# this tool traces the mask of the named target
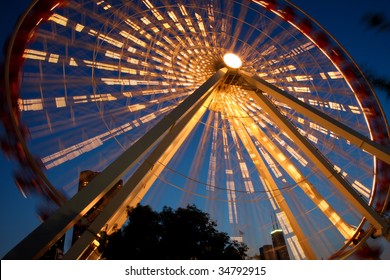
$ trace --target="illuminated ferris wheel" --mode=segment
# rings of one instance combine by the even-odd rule
[[[2,119],[6,132],[1,143],[4,153],[20,162],[20,169],[15,172],[16,184],[24,196],[37,194],[59,208],[9,254],[9,258],[38,258],[122,178],[124,185],[88,229],[68,252],[68,258],[78,258],[103,229],[109,233],[122,225],[126,218],[126,207],[146,203],[154,207],[195,205],[207,211],[220,227],[237,240],[244,240],[256,253],[259,247],[270,242],[270,233],[276,223],[283,231],[292,259],[345,258],[356,252],[370,237],[383,236],[389,239],[389,222],[384,214],[388,209],[390,174],[389,130],[383,112],[375,94],[358,67],[337,41],[306,14],[287,1],[155,0],[122,1],[118,0],[36,0],[20,19],[10,42],[4,65],[2,89]],[[101,172],[84,191],[77,191],[79,175],[84,169]],[[31,255],[22,250],[30,245]],[[40,238],[46,232],[47,239]]]

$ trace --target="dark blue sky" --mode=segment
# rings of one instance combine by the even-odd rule
[[[383,12],[390,21],[390,8],[388,0],[367,1],[363,0],[319,0],[315,1],[305,0],[291,0],[313,17],[339,41],[352,56],[360,66],[366,67],[379,75],[390,79],[389,67],[390,63],[390,32],[380,32],[367,28],[361,19],[365,14],[373,12]],[[4,256],[8,251],[37,226],[39,222],[35,213],[34,201],[23,198],[15,186],[12,176],[12,163],[8,161],[0,154],[1,175],[0,190],[0,209],[2,225],[0,231],[0,257]],[[0,22],[1,26],[0,41],[1,46],[10,33],[18,17],[28,6],[31,0],[18,0],[16,1],[7,1],[7,4],[2,6],[0,13]],[[388,118],[390,118],[390,100],[384,92],[376,91]]]

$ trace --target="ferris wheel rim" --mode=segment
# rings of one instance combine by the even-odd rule
[[[29,13],[36,4],[43,0],[35,0],[30,6],[29,8],[20,19],[14,32],[10,43],[5,62],[5,82],[7,96],[8,108],[10,112],[12,121],[15,131],[15,132],[21,143],[33,170],[39,172],[36,165],[33,160],[33,157],[28,148],[26,142],[26,138],[24,138],[20,132],[20,128],[17,123],[17,118],[12,113],[11,115],[12,109],[9,79],[9,72],[10,63],[12,55],[12,49],[20,28],[23,22],[26,18]],[[356,63],[350,56],[347,51],[343,49],[341,45],[332,37],[338,47],[341,47],[345,55],[347,55],[354,66],[361,74],[364,80],[366,85],[371,89],[371,93],[375,97],[377,105],[378,105],[382,114],[381,116],[386,120],[383,110],[374,91],[364,75],[364,74]],[[44,176],[43,179],[50,190],[50,192],[52,187],[54,191],[54,197],[60,201],[63,201],[63,197],[62,194],[56,192],[54,187],[50,185],[50,182],[43,173],[38,176]],[[324,28],[317,23],[318,27],[327,33],[328,36],[332,36]],[[387,122],[385,122],[387,132],[389,132],[389,128]],[[370,203],[374,200],[372,195]],[[294,5],[288,2],[290,1],[285,1],[291,5]],[[311,20],[315,19],[309,18]],[[375,190],[373,192],[375,195]]]

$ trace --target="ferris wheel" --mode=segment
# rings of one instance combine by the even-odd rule
[[[167,205],[176,207],[194,204],[208,212],[222,229],[257,252],[259,247],[270,242],[270,233],[276,223],[283,231],[291,259],[345,258],[357,252],[370,238],[381,236],[389,239],[388,207],[390,175],[389,127],[375,93],[354,61],[338,42],[313,19],[288,1],[154,0],[121,1],[117,0],[35,0],[19,21],[9,42],[2,75],[2,120],[6,133],[0,140],[3,152],[21,163],[15,174],[16,184],[24,196],[39,195],[47,204],[45,210],[39,209],[44,222],[8,254],[8,258],[38,258],[121,179],[124,185],[69,251],[68,258],[78,258],[102,230],[110,233],[125,223],[128,208],[144,202],[157,208]],[[100,173],[85,190],[78,191],[79,174],[86,169]],[[31,255],[22,248],[27,244],[33,248]],[[47,239],[38,238],[43,231],[49,234]]]

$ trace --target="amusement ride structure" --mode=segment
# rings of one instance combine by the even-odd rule
[[[2,75],[1,116],[6,133],[0,141],[3,152],[20,163],[15,175],[16,184],[24,196],[37,195],[43,198],[38,210],[43,223],[4,257],[11,259],[39,258],[121,180],[125,183],[64,256],[68,259],[77,259],[103,232],[110,234],[126,222],[128,208],[143,202],[154,207],[195,205],[208,212],[213,220],[232,237],[256,249],[270,238],[274,215],[283,231],[290,254],[294,259],[347,258],[366,246],[369,239],[380,237],[390,240],[389,218],[390,174],[389,127],[377,97],[361,70],[339,43],[310,16],[288,1],[225,0],[35,0],[19,20],[6,50]],[[84,189],[77,191],[78,176],[83,169],[101,172]]]

